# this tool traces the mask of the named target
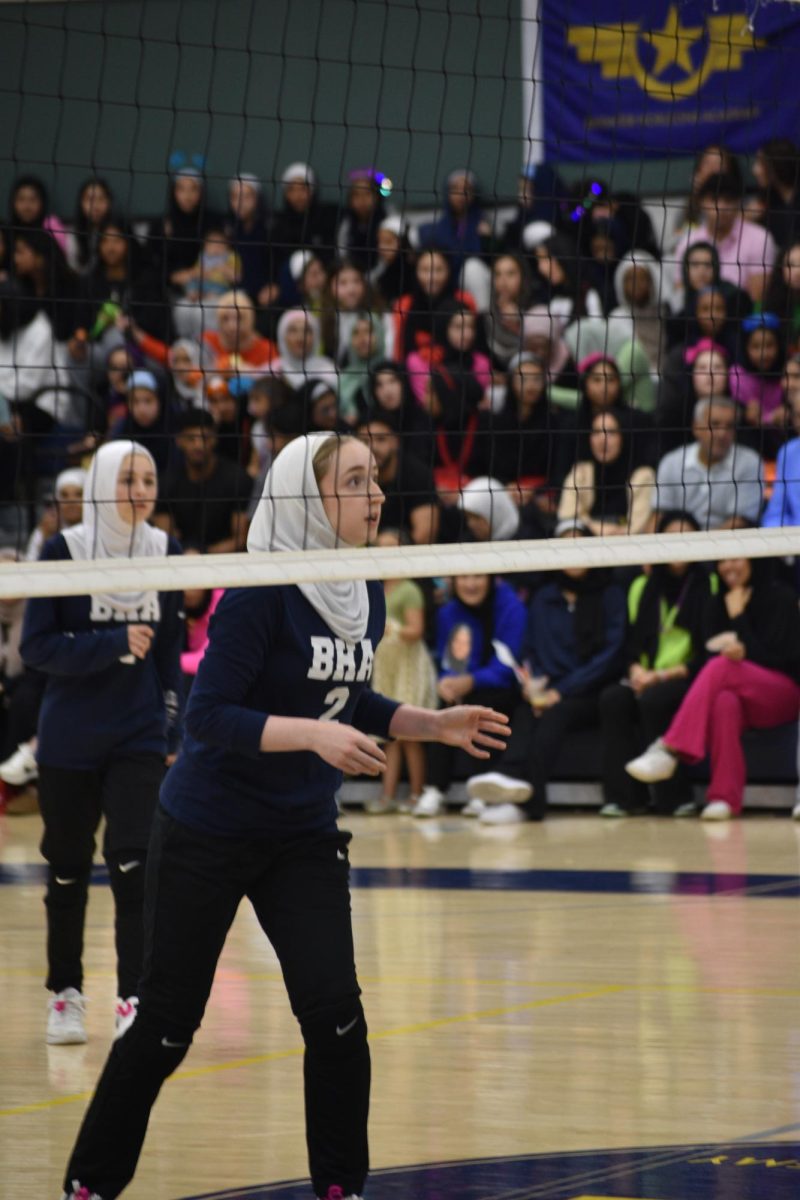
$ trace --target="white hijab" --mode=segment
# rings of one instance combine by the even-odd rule
[[[328,520],[314,475],[313,460],[321,445],[336,434],[318,433],[296,438],[279,453],[266,476],[262,495],[250,526],[247,545],[248,551],[270,551],[336,548],[339,543],[336,532]],[[351,644],[365,637],[369,614],[369,601],[365,580],[298,584],[299,589],[335,635]]]
[[[311,378],[325,378],[336,391],[337,377],[335,362],[328,357],[315,352],[303,357],[298,357],[289,351],[286,338],[286,329],[293,322],[303,320],[311,330],[315,347],[319,345],[321,338],[321,333],[319,321],[314,314],[303,309],[297,308],[285,312],[279,320],[276,333],[280,357],[270,365],[271,372],[281,375],[287,384],[294,390],[298,390]]]
[[[72,558],[77,561],[138,557],[165,556],[169,550],[167,533],[141,521],[132,526],[123,521],[117,512],[116,497],[117,480],[123,460],[132,454],[146,458],[155,472],[155,463],[149,451],[139,443],[123,440],[108,443],[100,447],[93,457],[87,473],[83,496],[83,514],[81,523],[62,532]],[[156,593],[151,591],[102,594],[101,598],[114,607],[129,613],[152,601]]]
[[[483,517],[489,524],[490,530],[489,540],[507,540],[515,538],[520,522],[519,511],[502,482],[490,477],[479,477],[470,481],[461,491],[458,503],[462,511]]]

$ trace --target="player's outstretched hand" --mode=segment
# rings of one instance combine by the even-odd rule
[[[386,757],[383,751],[370,737],[351,726],[332,721],[318,721],[314,731],[312,749],[326,762],[349,775],[380,775],[386,768]]]
[[[509,717],[486,706],[461,705],[443,709],[436,713],[436,740],[445,744],[461,748],[474,757],[484,759],[490,757],[490,750],[504,750],[510,731]]]

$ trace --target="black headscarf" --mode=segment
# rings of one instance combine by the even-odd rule
[[[589,459],[594,465],[594,487],[595,499],[591,516],[597,518],[616,517],[627,518],[629,507],[628,484],[632,473],[638,465],[634,457],[633,432],[630,412],[622,409],[610,408],[603,415],[609,415],[616,421],[622,441],[620,453],[616,459],[608,463],[597,460],[591,452],[591,443],[589,439]]]
[[[586,662],[600,652],[606,644],[607,628],[604,594],[612,579],[610,570],[603,568],[592,568],[582,577],[574,579],[561,570],[555,574],[555,582],[562,591],[569,591],[576,595],[574,622],[577,650],[581,662]],[[588,529],[583,531],[582,536],[592,536]]]

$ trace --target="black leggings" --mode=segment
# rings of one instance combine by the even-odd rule
[[[337,1184],[345,1195],[361,1193],[368,1169],[367,1122],[371,1073],[367,1031],[355,969],[350,912],[348,834],[336,832],[277,838],[224,838],[195,831],[158,809],[146,868],[145,957],[137,1021],[113,1047],[84,1120],[65,1178],[65,1186],[75,1180],[107,1200],[115,1199],[134,1175],[151,1110],[164,1081],[181,1063],[201,1022],[223,945],[242,898],[249,897],[261,926],[279,958],[292,1009],[300,1025],[305,1045],[304,1072],[307,1140],[312,1183],[318,1197]]]
[[[155,753],[121,757],[96,770],[71,770],[39,764],[39,800],[44,824],[41,851],[49,866],[46,897],[47,927],[48,989],[57,993],[69,987],[83,990],[82,952],[85,916],[97,828],[103,815],[106,820],[103,850],[115,903],[115,932],[119,996],[128,997],[137,994],[143,951],[142,913],[147,846],[164,770],[163,758]]]
[[[427,783],[446,793],[454,777],[468,777],[480,771],[489,771],[494,761],[502,755],[504,751],[492,751],[488,760],[478,760],[453,747],[434,742],[426,744],[427,768]],[[510,689],[496,688],[478,688],[466,696],[460,703],[472,705],[482,705],[506,714],[510,717],[517,702],[516,693]]]

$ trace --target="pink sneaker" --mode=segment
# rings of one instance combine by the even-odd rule
[[[320,1200],[360,1200],[362,1199],[354,1194],[352,1194],[345,1196],[342,1188],[337,1185],[332,1185],[324,1198],[320,1198]]]
[[[72,1181],[72,1191],[68,1193],[66,1192],[62,1193],[62,1200],[102,1200],[99,1194],[92,1192],[86,1187],[80,1185],[78,1181]]]

